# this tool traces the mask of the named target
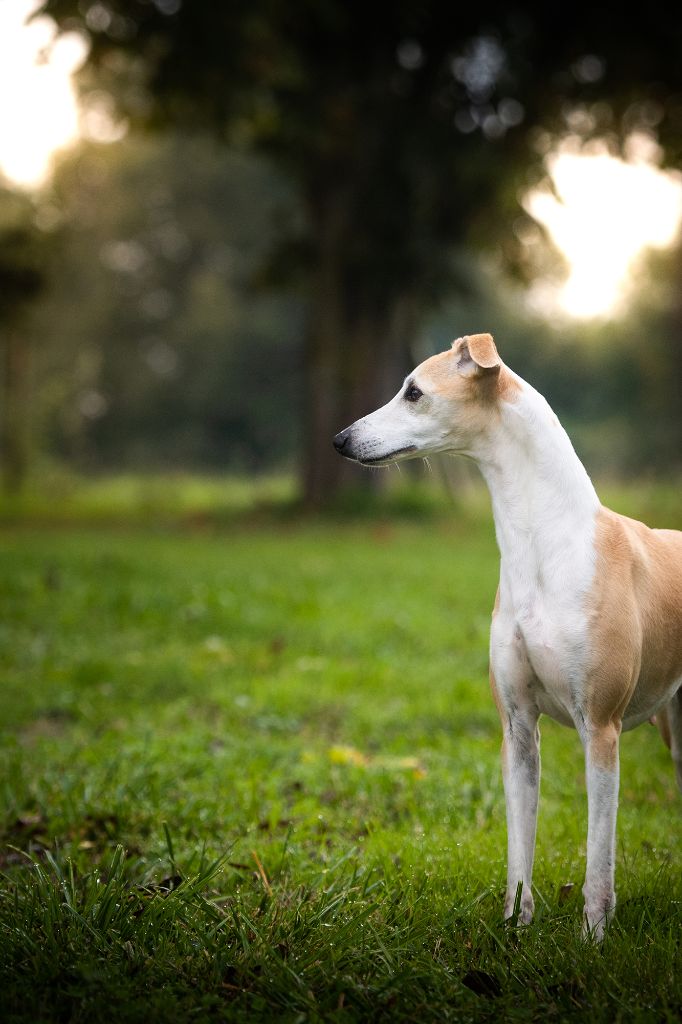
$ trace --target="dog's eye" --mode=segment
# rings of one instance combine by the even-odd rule
[[[422,391],[412,382],[410,382],[407,387],[403,395],[404,399],[410,402],[417,402],[422,396]]]

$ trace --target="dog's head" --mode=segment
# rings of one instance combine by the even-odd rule
[[[479,334],[457,339],[449,350],[427,359],[410,374],[398,394],[383,407],[357,421],[335,436],[333,443],[339,454],[365,465],[387,465],[396,461],[448,451],[467,453],[472,452],[494,416],[502,391],[516,386],[516,379],[504,368],[491,334]]]

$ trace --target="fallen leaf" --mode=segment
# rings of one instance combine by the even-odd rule
[[[357,766],[367,766],[369,762],[368,758],[362,752],[351,746],[340,745],[331,747],[328,752],[329,760],[335,764],[351,764]]]

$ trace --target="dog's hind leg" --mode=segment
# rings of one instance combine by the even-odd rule
[[[655,721],[664,741],[671,751],[678,786],[682,792],[682,685],[666,706],[658,711],[655,717]]]

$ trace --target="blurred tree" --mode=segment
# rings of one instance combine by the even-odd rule
[[[51,0],[42,7],[65,29],[81,28],[91,37],[90,67],[97,69],[96,89],[108,89],[133,124],[202,126],[234,145],[259,147],[292,176],[305,207],[308,231],[279,259],[279,266],[306,272],[312,306],[305,355],[303,491],[307,503],[317,505],[330,498],[344,477],[344,464],[331,453],[330,440],[335,431],[385,398],[386,367],[394,378],[423,309],[452,287],[451,248],[471,230],[484,231],[479,215],[499,197],[498,211],[517,211],[517,184],[537,139],[526,127],[559,119],[579,101],[589,103],[589,130],[599,131],[618,114],[621,126],[657,126],[672,141],[681,118],[679,49],[681,13],[654,0],[629,18],[607,6],[573,4],[561,11],[528,3],[453,6],[440,0],[297,0],[232,0],[224,5],[204,0]]]
[[[481,35],[478,17],[471,13],[454,20],[444,4],[379,4],[383,18],[374,17],[358,2],[299,3],[236,0],[223,6],[201,0],[190,3],[80,2],[49,0],[44,9],[66,27],[81,26],[92,38],[91,63],[99,68],[98,87],[110,87],[132,123],[180,124],[205,127],[235,145],[254,145],[274,157],[296,183],[306,212],[308,230],[274,261],[273,270],[304,271],[309,282],[311,303],[305,358],[303,492],[309,505],[329,500],[342,478],[345,466],[331,450],[331,437],[339,428],[386,397],[387,366],[394,382],[423,307],[452,285],[448,253],[498,185],[501,154],[491,155],[490,146],[502,147],[523,117],[502,43],[496,36]],[[140,90],[134,66],[120,57],[142,58],[147,90]],[[522,29],[504,27],[511,47]]]
[[[34,207],[27,198],[8,189],[0,189],[0,449],[2,486],[8,492],[19,491],[24,481],[28,465],[29,443],[30,376],[31,355],[29,338],[24,328],[27,307],[44,285],[46,253],[44,239],[34,222]]]
[[[31,320],[31,332],[42,339],[35,370],[40,398],[36,411],[51,453],[81,467],[132,466],[225,466],[242,471],[263,470],[290,460],[297,441],[295,409],[299,400],[301,298],[257,286],[265,253],[272,246],[273,224],[299,216],[288,189],[263,161],[230,152],[207,138],[182,138],[166,133],[161,136],[132,136],[112,146],[83,145],[62,160],[50,188],[41,201],[44,220],[60,224],[63,251]]]
[[[300,444],[297,415],[301,387],[300,344],[303,304],[297,290],[262,287],[260,270],[281,222],[295,222],[300,213],[290,191],[262,160],[235,154],[205,138],[180,138],[164,135],[132,135],[112,146],[83,145],[62,159],[49,190],[43,193],[34,218],[48,238],[37,238],[42,251],[57,228],[59,260],[52,260],[40,300],[21,312],[21,346],[31,353],[31,400],[19,405],[24,414],[30,409],[32,437],[41,441],[45,452],[81,469],[176,467],[226,468],[246,472],[291,466]],[[682,451],[679,379],[674,377],[675,344],[680,332],[669,298],[678,270],[670,253],[638,269],[643,294],[623,321],[585,325],[571,320],[552,325],[530,313],[521,286],[512,286],[495,261],[474,259],[469,248],[456,255],[455,273],[465,287],[425,319],[410,350],[415,361],[449,345],[453,324],[485,324],[500,340],[504,357],[545,394],[568,427],[590,469],[602,474],[679,468]],[[434,464],[457,490],[462,484],[463,464],[457,459]],[[547,263],[542,243],[535,258]]]

